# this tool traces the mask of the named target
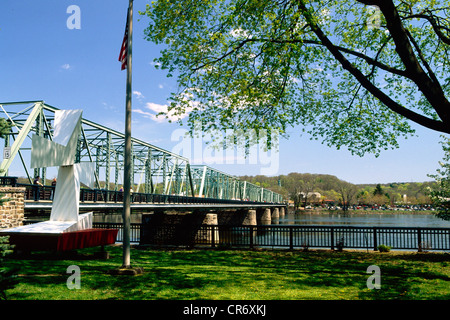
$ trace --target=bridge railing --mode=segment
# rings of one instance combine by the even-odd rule
[[[132,192],[131,197],[131,203],[148,203],[171,204],[235,204],[239,203],[252,204],[257,204],[262,202],[249,201],[236,199],[220,199],[201,197],[182,196],[178,195],[152,194]],[[0,177],[0,185],[8,185],[12,186],[25,187],[25,200],[44,200],[51,201],[53,198],[55,187],[51,186],[39,186],[31,184],[27,184],[17,183],[15,177]],[[119,191],[99,189],[90,189],[80,188],[80,202],[111,202],[115,203],[119,202],[123,202],[123,192]]]
[[[152,226],[135,223],[133,227],[134,236],[133,241],[142,244],[167,245],[204,245],[214,247],[261,248],[265,247],[295,249],[319,248],[338,249],[354,249],[377,250],[379,245],[385,245],[397,250],[437,251],[435,250],[450,251],[450,228],[378,227],[295,225],[232,226],[221,225],[217,226],[203,225],[197,229],[184,228],[174,225]],[[94,227],[109,228],[116,228],[121,230],[123,224],[117,223],[94,223]],[[118,242],[122,241],[121,235],[119,231]],[[153,235],[150,242],[148,234]],[[142,238],[144,233],[148,236]]]
[[[17,177],[4,176],[0,176],[0,185],[5,186],[16,186],[17,182]]]

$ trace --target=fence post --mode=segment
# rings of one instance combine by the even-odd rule
[[[142,243],[143,236],[144,232],[144,226],[142,222],[139,227],[139,245],[143,244]]]
[[[289,228],[289,234],[290,244],[289,246],[292,251],[293,249],[293,228],[291,225]]]
[[[418,252],[422,252],[422,241],[421,228],[417,228],[417,232],[418,246]]]
[[[449,237],[448,238],[449,242],[448,240],[448,247],[447,247],[450,251],[450,230],[447,230],[448,232]],[[445,246],[442,247],[445,248]]]
[[[211,236],[211,242],[212,240],[211,247],[214,248],[215,248],[215,240],[216,226],[214,225],[206,227],[209,228],[211,228],[212,235]]]
[[[374,251],[377,251],[377,246],[378,248],[377,241],[377,229],[375,226],[373,229],[373,237]]]
[[[330,238],[331,242],[331,250],[334,250],[334,229],[332,226],[330,229],[330,232],[331,230],[330,234],[331,240]]]
[[[253,249],[253,227],[251,224],[249,227],[250,234],[249,232],[250,240],[250,249]]]

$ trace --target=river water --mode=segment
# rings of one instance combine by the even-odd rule
[[[436,217],[435,215],[427,213],[356,213],[352,214],[332,213],[303,213],[301,214],[286,214],[284,218],[280,218],[278,222],[279,225],[346,225],[370,227],[375,227],[379,226],[388,227],[431,227],[435,228],[444,227],[450,227],[450,221],[446,221]]]
[[[372,212],[370,213],[351,213],[347,214],[339,213],[306,213],[298,214],[288,213],[284,217],[272,222],[272,224],[283,225],[346,225],[370,227],[431,227],[435,228],[446,227],[450,227],[450,221],[446,221],[436,217],[433,213],[379,213]],[[94,215],[94,222],[107,222],[122,223],[121,213],[103,215],[105,214]],[[140,223],[142,215],[139,213],[133,213],[131,216],[131,223]]]
[[[272,221],[272,225],[312,225],[335,226],[383,227],[439,228],[450,228],[450,221],[443,220],[430,213],[381,213],[377,212],[363,213],[352,213],[348,214],[338,213],[318,213],[306,213],[298,214],[288,213],[282,218]],[[94,222],[109,222],[122,223],[121,214],[100,214],[94,216]],[[280,237],[287,237],[287,234],[275,234],[274,232],[272,241],[273,243],[272,247],[277,247],[277,243],[283,242]],[[267,242],[267,236],[263,234],[258,234],[254,241],[256,246],[263,243]],[[141,223],[142,214],[134,212],[131,216],[132,223]],[[328,241],[329,235],[330,234],[326,233],[315,236],[317,241]],[[373,248],[372,235],[366,239],[366,248]],[[415,244],[418,242],[413,234],[408,241]],[[139,242],[139,231],[131,241],[134,242]],[[389,241],[380,239],[383,243],[394,248]],[[243,243],[248,242],[248,236],[242,235],[242,239]],[[121,234],[122,230],[119,230],[119,237],[121,240]],[[448,240],[439,240],[439,242],[446,241],[448,244]],[[311,247],[314,247],[313,242],[311,242]],[[395,237],[400,237],[403,235],[398,235]]]

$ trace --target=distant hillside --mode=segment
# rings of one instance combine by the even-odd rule
[[[337,177],[332,175],[322,174],[298,173],[294,172],[287,175],[282,175],[273,177],[269,177],[261,175],[253,176],[241,176],[240,179],[256,184],[282,194],[287,199],[293,200],[295,193],[317,192],[321,194],[322,200],[341,201],[343,197],[354,203],[378,203],[382,202],[386,204],[402,203],[403,202],[411,204],[429,204],[430,200],[427,195],[427,188],[435,184],[432,182],[395,182],[384,184],[352,184],[342,180]]]

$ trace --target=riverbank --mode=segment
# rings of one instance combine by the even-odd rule
[[[433,210],[415,210],[387,209],[383,210],[379,209],[355,209],[357,210],[351,209],[345,211],[341,209],[328,209],[324,208],[310,209],[303,209],[293,210],[292,208],[288,208],[288,213],[293,214],[371,214],[369,213],[376,214],[414,214],[419,215],[423,214],[432,215],[437,212]]]

